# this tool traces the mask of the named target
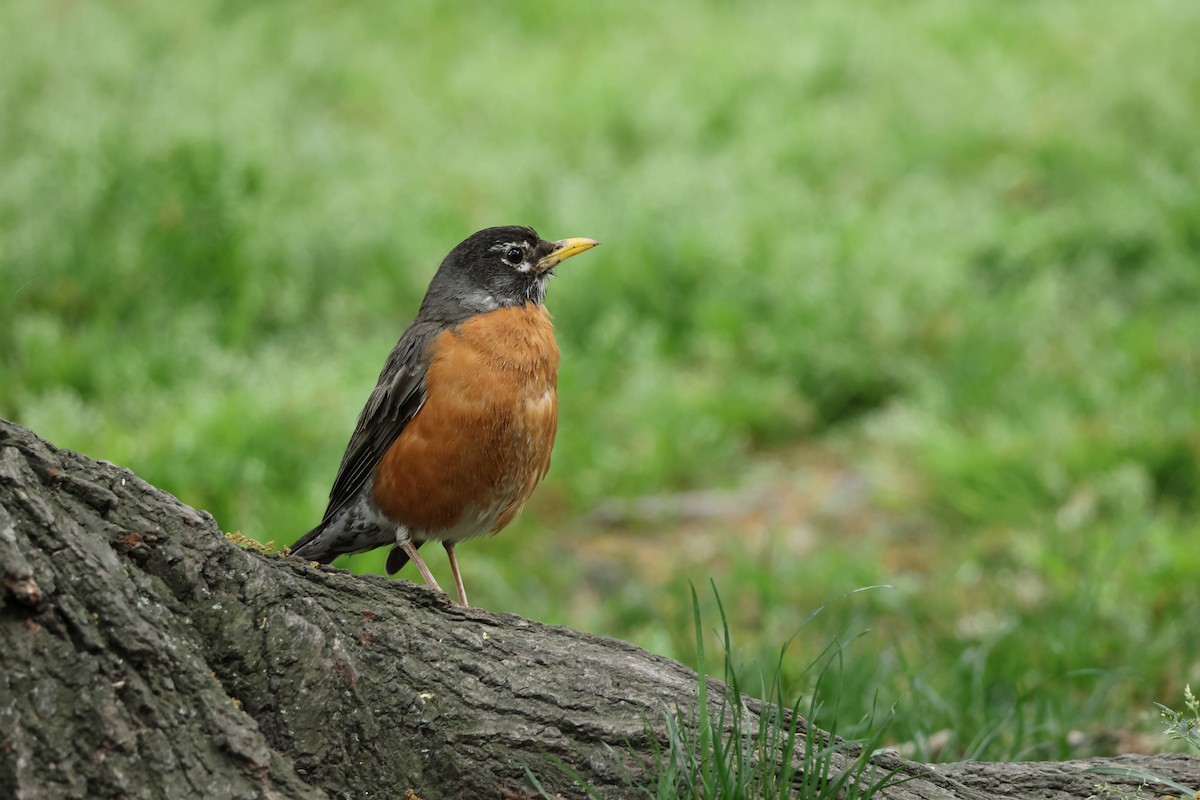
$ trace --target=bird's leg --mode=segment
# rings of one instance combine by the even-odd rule
[[[458,566],[454,550],[454,545],[448,542],[443,542],[452,572],[460,604],[465,607],[469,606],[460,572]]]
[[[439,592],[443,591],[432,574],[428,567],[419,555],[416,547],[415,547],[410,540],[402,543],[400,547],[409,558],[418,568],[428,586]]]

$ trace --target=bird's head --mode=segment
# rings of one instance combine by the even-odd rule
[[[443,261],[431,283],[423,308],[434,304],[445,307],[431,310],[451,311],[456,307],[461,314],[481,313],[502,307],[544,302],[546,283],[556,266],[564,260],[594,247],[599,242],[586,238],[569,238],[553,241],[542,240],[531,227],[504,226],[484,229],[473,234],[454,248]]]

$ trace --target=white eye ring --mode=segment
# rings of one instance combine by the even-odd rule
[[[524,251],[520,248],[513,246],[505,250],[503,257],[506,262],[513,266],[518,266],[523,262],[524,256]]]

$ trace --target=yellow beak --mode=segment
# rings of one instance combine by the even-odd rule
[[[588,238],[568,238],[553,242],[554,249],[551,253],[539,260],[535,267],[536,272],[541,273],[547,271],[566,259],[590,249],[600,244],[598,241]]]

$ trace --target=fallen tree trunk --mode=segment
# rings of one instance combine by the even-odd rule
[[[693,670],[625,643],[480,610],[459,608],[421,586],[324,568],[240,548],[223,536],[213,519],[138,479],[126,469],[54,448],[19,426],[0,420],[0,575],[4,584],[0,621],[0,797],[402,798],[409,789],[423,799],[537,797],[526,768],[551,792],[583,796],[554,761],[568,763],[602,797],[642,796],[636,788],[656,746],[664,741],[664,708],[696,718],[697,677]],[[882,791],[886,798],[1086,798],[1103,781],[1134,787],[1139,782],[1084,773],[1087,766],[1117,765],[1150,771],[1189,785],[1200,784],[1200,760],[1173,755],[1058,763],[923,765],[880,754],[874,763],[905,781]],[[754,727],[761,705],[747,698],[748,724]],[[835,769],[855,755],[851,748],[835,758]],[[710,681],[710,697],[719,698],[723,687]]]

